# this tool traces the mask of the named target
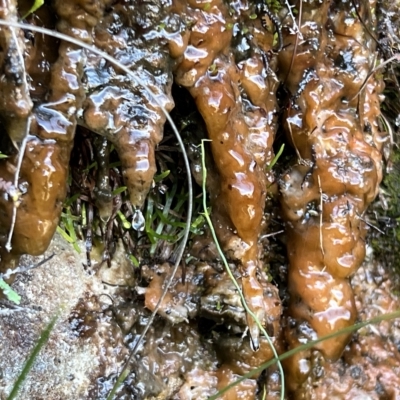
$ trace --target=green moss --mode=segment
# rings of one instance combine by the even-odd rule
[[[389,169],[384,178],[382,183],[380,200],[375,203],[370,218],[373,222],[382,232],[374,231],[370,242],[374,250],[375,256],[388,267],[394,269],[400,276],[400,257],[397,256],[400,254],[400,149],[395,146],[388,163]],[[387,205],[382,208],[382,203]]]
[[[395,147],[391,155],[389,163],[390,167],[390,171],[386,174],[383,180],[383,187],[387,195],[389,201],[388,205],[389,207],[388,211],[389,215],[396,218],[400,216],[400,149]]]

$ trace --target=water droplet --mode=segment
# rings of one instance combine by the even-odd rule
[[[136,209],[132,219],[132,228],[138,231],[143,231],[145,226],[145,220],[142,213],[140,209]]]

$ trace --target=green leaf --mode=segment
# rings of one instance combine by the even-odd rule
[[[110,163],[109,167],[110,169],[119,167],[121,166],[121,162],[119,161],[115,161],[117,162]]]
[[[278,42],[278,34],[276,31],[273,36],[273,46],[276,46]]]
[[[118,210],[117,214],[119,218],[121,221],[123,228],[127,230],[131,229],[131,224],[126,218],[121,211]]]
[[[274,166],[282,154],[284,150],[285,144],[282,144],[279,151],[278,152],[275,156],[271,163],[270,164],[267,168],[267,172],[271,171],[271,170]]]
[[[130,260],[134,266],[134,267],[138,268],[140,265],[139,261],[138,260],[134,255],[131,254],[128,256]]]
[[[87,218],[86,207],[85,203],[82,204],[81,213],[82,227],[86,227],[87,225]]]
[[[66,213],[62,212],[61,215],[62,218],[67,219],[69,218],[74,221],[79,222],[81,221],[81,217],[70,215],[69,215]]]
[[[157,183],[161,181],[167,177],[170,173],[170,170],[167,170],[158,175],[155,175],[154,178],[153,177],[155,183]]]
[[[0,278],[0,290],[1,288],[3,292],[7,299],[14,303],[18,305],[20,304],[21,299],[20,295],[13,290],[4,280]]]
[[[127,188],[126,186],[122,186],[118,188],[113,191],[112,194],[114,196],[118,195],[124,192]]]
[[[61,227],[57,226],[57,232],[69,243],[73,243],[74,241]]]
[[[73,203],[79,198],[81,194],[79,193],[76,194],[65,200],[64,205],[65,208],[70,206]]]
[[[32,14],[44,4],[44,0],[35,0],[34,4],[32,6],[29,10],[22,18],[23,19],[27,18],[30,14]]]
[[[96,167],[97,169],[97,161],[95,161],[88,166],[88,167],[83,170],[86,173],[88,173],[91,169]]]

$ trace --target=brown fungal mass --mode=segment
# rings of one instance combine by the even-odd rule
[[[132,6],[130,2],[124,1],[115,4],[110,7],[107,14],[94,29],[94,44],[132,70],[139,79],[151,89],[153,97],[139,84],[100,57],[89,55],[84,74],[84,85],[87,95],[83,105],[82,123],[94,132],[106,137],[115,147],[121,160],[124,179],[130,193],[130,199],[133,206],[142,207],[152,183],[156,171],[154,147],[162,140],[165,117],[160,106],[170,111],[174,105],[171,95],[172,76],[169,66],[169,56],[167,43],[161,31],[154,29],[168,19],[167,9],[159,2],[144,2]]]
[[[23,40],[22,30],[0,28],[0,114],[4,129],[16,147],[27,138],[17,189],[13,185],[20,154],[5,143],[10,158],[0,160],[1,195],[0,204],[1,269],[15,266],[21,254],[41,255],[47,248],[56,229],[67,192],[68,169],[76,128],[96,133],[91,149],[97,162],[97,182],[91,198],[105,224],[116,211],[110,181],[110,143],[115,147],[121,162],[123,178],[130,194],[130,209],[139,213],[153,184],[156,167],[155,149],[162,139],[166,117],[161,109],[173,110],[172,83],[186,88],[203,120],[207,147],[208,189],[215,229],[229,260],[229,265],[251,311],[258,317],[279,353],[356,323],[362,295],[351,288],[360,280],[358,269],[365,257],[366,210],[377,194],[382,175],[381,151],[386,139],[379,129],[381,81],[376,74],[369,76],[376,59],[375,43],[356,13],[371,27],[375,26],[374,2],[356,7],[353,2],[329,1],[296,1],[298,33],[290,13],[281,7],[283,48],[275,55],[274,31],[281,28],[272,19],[256,14],[258,7],[251,1],[193,0],[155,1],[56,0],[40,9],[30,20],[92,44],[121,62],[147,85],[153,95],[112,63],[75,45],[36,34]],[[182,399],[209,396],[274,356],[271,347],[250,315],[246,314],[233,282],[216,262],[217,250],[208,232],[193,239],[191,255],[198,259],[178,273],[159,310],[159,318],[140,350],[144,367],[136,366],[136,380],[150,382],[141,397]],[[333,393],[347,392],[345,399],[361,394],[363,381],[351,367],[364,363],[362,372],[390,395],[398,396],[389,381],[397,382],[398,366],[384,359],[398,357],[393,344],[388,352],[383,351],[385,332],[378,337],[358,337],[344,350],[351,335],[338,336],[285,360],[286,380],[294,398],[329,398],[326,387],[335,381]],[[274,177],[268,168],[274,157],[273,147],[279,111],[284,115],[279,119],[294,153],[288,169],[279,176],[280,200],[289,260],[288,284],[289,302],[282,319],[282,306],[277,287],[269,279],[264,246],[260,241],[261,232],[268,230],[265,208],[267,194],[272,197]],[[135,286],[135,303],[142,306],[129,326],[135,336],[140,334],[149,309],[154,311],[172,267],[168,262],[141,266],[141,282]],[[277,398],[280,384],[278,372],[272,368],[267,374],[248,379],[226,393],[224,399],[255,398],[264,381],[270,390],[267,398]],[[194,133],[188,144],[194,179],[201,182],[202,170]],[[0,18],[18,21],[16,1],[0,1]],[[213,324],[212,338],[202,341],[195,324],[203,319]],[[18,206],[11,253],[4,246],[11,223],[13,204]],[[279,80],[289,95],[286,106],[279,110],[276,96]],[[370,363],[361,360],[368,347],[380,352]],[[383,369],[381,377],[374,373],[372,363]],[[351,365],[342,380],[341,368]],[[363,391],[375,398],[370,385]],[[385,297],[389,310],[395,306]],[[157,340],[158,328],[164,337]]]
[[[19,146],[27,133],[27,129],[28,119],[32,109],[33,104],[30,97],[26,71],[23,58],[25,47],[23,40],[23,32],[16,28],[3,27],[0,32],[0,44],[1,48],[0,57],[1,73],[0,92],[0,114],[6,125],[8,134],[14,145]],[[5,0],[0,3],[0,18],[12,22],[18,22],[17,4],[17,0]]]
[[[378,126],[379,108],[379,95],[382,90],[382,83],[373,76],[368,76],[374,64],[375,44],[357,17],[349,17],[349,6],[345,4],[325,2],[322,6],[316,3],[303,2],[302,27],[295,54],[296,36],[288,32],[285,36],[285,49],[280,56],[280,65],[291,93],[291,99],[284,118],[287,135],[298,155],[298,161],[281,178],[281,197],[288,238],[290,304],[288,310],[286,337],[290,347],[297,347],[306,340],[316,339],[355,323],[357,314],[349,278],[364,260],[366,227],[363,218],[366,208],[375,197],[382,177],[381,153],[383,138]],[[297,389],[310,373],[310,351],[298,354],[286,362],[290,389]],[[328,360],[338,360],[349,340],[349,335],[343,335],[320,343],[315,346]],[[310,25],[309,20],[313,14],[318,16]],[[368,9],[362,8],[361,14],[368,14]],[[289,67],[293,56],[295,68]]]
[[[21,164],[20,182],[26,186],[27,193],[21,194],[12,242],[12,253],[3,258],[3,262],[11,256],[17,258],[22,254],[42,254],[46,249],[56,229],[66,193],[66,185],[70,152],[72,148],[76,125],[76,110],[81,108],[84,95],[81,80],[84,58],[84,51],[75,45],[61,41],[58,50],[58,58],[52,66],[50,81],[51,90],[47,92],[46,100],[37,104],[28,116],[31,120],[25,153]],[[53,6],[59,17],[57,27],[59,31],[91,44],[90,32],[102,15],[103,5],[99,2],[75,0],[67,5],[60,1],[56,1]],[[8,196],[3,196],[1,200],[2,216],[2,234],[6,233],[10,228],[13,203]],[[17,155],[2,161],[0,165],[1,175],[13,181],[18,159]],[[12,133],[8,132],[12,140]]]
[[[272,144],[275,131],[275,92],[278,84],[275,75],[266,64],[265,51],[254,42],[252,50],[245,54],[236,55],[240,61],[236,62],[234,51],[229,47],[233,33],[230,27],[233,23],[226,5],[221,1],[213,1],[205,11],[203,3],[193,1],[185,9],[186,15],[192,22],[188,44],[183,53],[177,60],[175,79],[178,84],[188,88],[205,122],[219,182],[211,196],[214,224],[218,235],[228,253],[240,262],[243,289],[247,304],[260,321],[265,321],[267,311],[263,299],[262,288],[257,278],[257,269],[262,267],[258,258],[258,238],[260,233],[268,179],[266,168],[273,157]],[[252,317],[248,316],[251,337],[257,348],[259,329]],[[251,10],[243,4],[238,17],[244,20]]]

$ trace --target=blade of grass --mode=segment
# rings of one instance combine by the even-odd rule
[[[74,242],[73,240],[67,232],[59,226],[57,226],[57,231],[67,242],[72,244]]]
[[[138,268],[140,265],[139,261],[138,260],[134,255],[131,254],[128,256],[130,260],[134,266],[134,267]]]
[[[156,209],[156,213],[160,220],[155,232],[158,234],[161,234],[164,228],[165,224],[169,224],[170,221],[168,220],[167,216],[169,211],[177,189],[177,183],[175,183],[169,192],[167,192],[165,205],[164,205],[162,213],[157,207]],[[157,247],[157,243],[153,243],[150,249],[150,254],[152,257],[155,253]],[[163,173],[168,172],[169,175],[169,171],[166,171]]]
[[[80,255],[81,251],[77,243],[78,239],[76,235],[75,228],[73,222],[73,217],[69,208],[67,208],[67,216],[64,220],[65,224],[65,227],[73,241],[72,243],[74,248]]]
[[[395,312],[381,315],[368,320],[340,330],[320,338],[321,339],[314,340],[288,351],[276,358],[270,360],[260,365],[260,366],[245,374],[237,380],[219,391],[214,395],[209,397],[208,400],[215,400],[232,388],[245,380],[254,376],[278,362],[280,362],[302,351],[313,348],[317,344],[324,341],[344,334],[348,334],[369,325],[379,323],[385,320],[400,318],[400,309]]]
[[[40,351],[47,342],[54,327],[60,315],[60,311],[58,311],[53,317],[50,321],[46,327],[42,332],[37,342],[25,364],[25,365],[15,383],[14,384],[11,392],[7,398],[7,400],[11,400],[15,399],[17,394],[30,371]]]
[[[121,186],[123,187],[120,187],[116,189],[112,192],[112,195],[115,196],[124,192],[127,188],[126,186]]]
[[[32,6],[29,10],[22,18],[23,19],[27,18],[30,14],[32,14],[44,4],[44,0],[35,0],[34,4]]]
[[[266,170],[268,172],[272,170],[272,169],[275,165],[282,154],[284,150],[285,146],[285,144],[282,144],[278,152],[275,156],[274,158],[268,166]]]
[[[274,358],[278,364],[281,377],[281,400],[284,400],[285,392],[285,379],[282,364],[278,359],[278,355],[270,337],[254,313],[251,311],[246,302],[244,296],[240,287],[233,275],[230,269],[226,258],[221,248],[217,237],[209,214],[206,200],[207,198],[206,188],[207,172],[205,158],[205,151],[204,144],[205,140],[203,139],[201,143],[201,155],[203,175],[202,183],[203,199],[203,206],[204,216],[209,226],[213,239],[226,271],[240,296],[242,304],[247,313],[251,316],[267,340],[274,355]]]
[[[62,212],[61,215],[61,216],[63,219],[67,219],[69,218],[73,221],[79,222],[81,221],[81,217],[75,216],[71,214],[70,215],[66,213]]]
[[[170,170],[167,170],[158,175],[154,176],[154,178],[153,178],[155,183],[157,183],[161,181],[166,178],[170,174]]]
[[[154,230],[152,229],[152,225],[154,217],[154,211],[153,213],[154,207],[154,201],[152,195],[150,194],[147,198],[146,212],[145,221],[145,231],[149,239],[152,244],[156,243],[156,241],[154,235]]]
[[[78,193],[65,200],[64,204],[64,208],[67,208],[68,207],[78,199],[81,195],[82,194]]]
[[[20,295],[13,290],[4,280],[0,278],[0,288],[3,292],[3,293],[7,298],[10,301],[18,305],[20,304],[21,299]]]
[[[179,222],[175,221],[175,218],[167,218],[165,212],[162,212],[158,209],[156,209],[156,213],[158,218],[159,218],[162,223],[162,225],[160,222],[159,226],[169,225],[174,227],[181,228],[185,228],[185,226],[186,226],[184,222]],[[158,232],[158,229],[155,231]],[[166,209],[162,210],[165,211],[165,210]],[[169,211],[168,209],[167,213]]]
[[[117,216],[118,216],[122,224],[123,228],[127,230],[131,229],[131,224],[126,218],[120,210],[117,211]]]
[[[109,167],[110,169],[115,168],[121,167],[121,162],[119,161],[117,161],[113,163],[110,163]]]
[[[97,168],[97,161],[92,162],[88,167],[87,167],[82,171],[87,174],[92,168]]]

